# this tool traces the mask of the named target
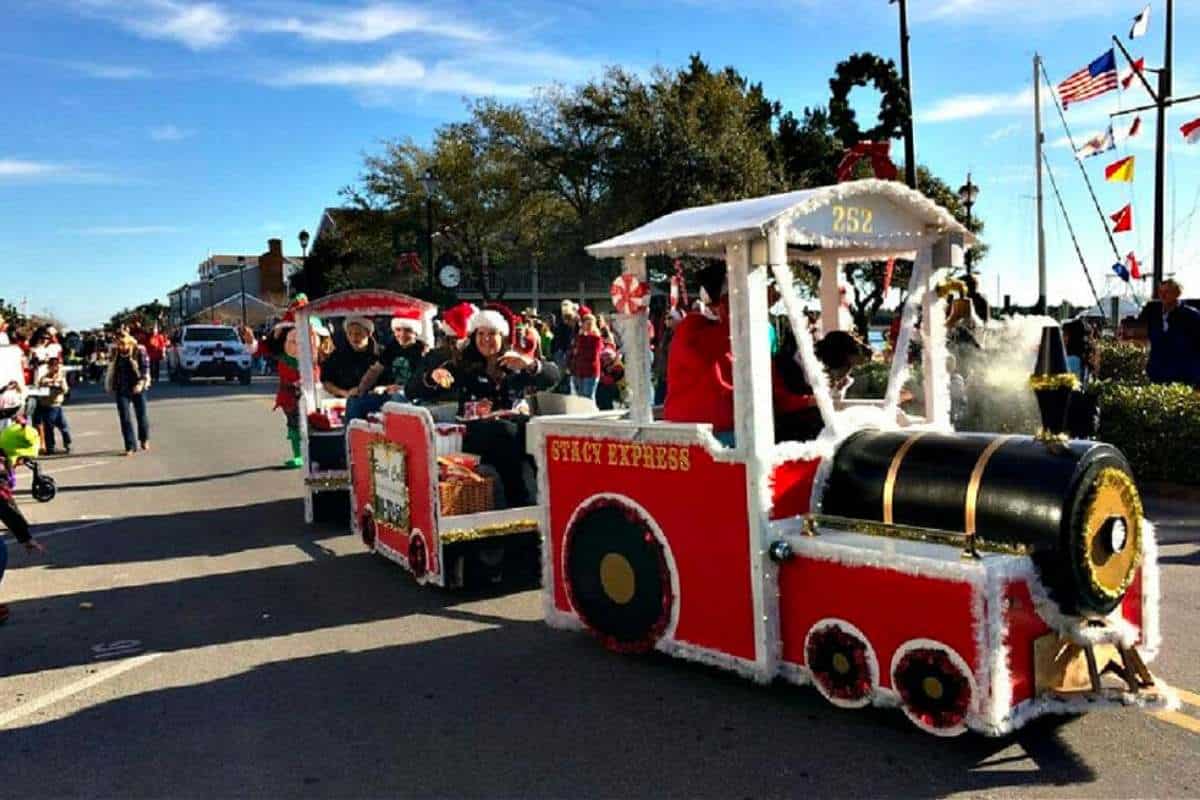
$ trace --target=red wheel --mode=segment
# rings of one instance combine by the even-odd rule
[[[408,552],[408,566],[413,575],[419,580],[423,578],[426,574],[428,569],[428,560],[426,547],[422,536],[418,533],[414,532],[410,537]]]
[[[806,637],[805,646],[806,662],[818,691],[834,705],[847,708],[858,708],[869,704],[878,684],[879,670],[875,654],[863,633],[845,620],[826,618],[816,623]]]
[[[900,698],[902,709],[912,722],[925,731],[942,736],[956,736],[966,731],[966,720],[977,695],[975,681],[966,662],[953,649],[936,641],[918,639],[909,641],[897,651],[892,661],[892,685]]]

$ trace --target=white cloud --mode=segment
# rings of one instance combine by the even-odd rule
[[[32,178],[56,175],[69,171],[69,167],[65,165],[47,162],[8,158],[0,158],[0,180],[16,178]]]
[[[1123,0],[1055,0],[1051,3],[1044,0],[941,0],[935,4],[925,5],[916,11],[917,18],[953,21],[978,21],[983,20],[1036,28],[1037,24],[1080,18],[1093,18],[1106,15],[1110,12],[1118,14],[1129,5]],[[1127,14],[1131,18],[1137,8]]]
[[[343,62],[295,68],[269,79],[268,83],[281,86],[330,86],[364,90],[403,89],[470,94],[491,94],[514,97],[528,96],[533,90],[533,86],[516,83],[501,83],[484,74],[479,74],[454,63],[444,62],[427,67],[422,62],[400,53],[394,53],[379,61],[359,63]]]
[[[1010,137],[1020,132],[1026,126],[1017,122],[1013,122],[994,131],[987,136],[988,142],[996,142]]]
[[[152,77],[152,73],[148,70],[140,67],[110,64],[104,64],[89,62],[65,62],[64,66],[88,77],[107,80],[129,80],[144,79]]]
[[[168,234],[179,232],[179,228],[175,226],[161,225],[144,225],[142,226],[95,226],[79,229],[76,233],[87,236],[138,236]]]
[[[938,101],[933,106],[918,112],[917,118],[920,122],[935,123],[990,116],[1011,114],[1033,111],[1033,91],[1031,87],[1010,93],[966,94],[952,96]]]
[[[174,0],[147,0],[133,5],[142,6],[141,13],[135,11],[122,19],[123,24],[131,30],[147,38],[176,41],[194,50],[204,50],[218,47],[230,41],[238,31],[235,19],[221,5],[206,2],[196,3],[178,2]]]
[[[197,51],[221,47],[243,33],[293,35],[310,41],[344,43],[370,43],[405,34],[414,34],[474,42],[489,41],[493,36],[479,27],[453,22],[441,8],[435,13],[418,6],[401,3],[379,2],[341,9],[316,6],[302,6],[282,12],[278,4],[221,3],[203,0],[75,0],[77,7],[84,13],[105,18],[144,38],[173,41]]]
[[[261,19],[247,24],[261,32],[290,33],[308,40],[357,43],[378,41],[399,35],[413,33],[439,36],[470,41],[484,41],[492,37],[477,27],[448,22],[445,15],[436,15],[417,7],[392,3],[376,3],[358,8],[343,10],[315,10],[307,16],[292,16],[275,19]]]
[[[149,135],[152,140],[160,142],[179,141],[194,135],[194,131],[182,129],[173,124],[166,124],[149,128]]]

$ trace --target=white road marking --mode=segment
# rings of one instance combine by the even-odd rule
[[[59,468],[50,466],[50,462],[42,461],[41,463],[44,468],[44,472],[52,477],[61,473],[108,464],[110,460],[100,460],[80,463],[65,467]],[[24,478],[31,480],[33,475],[27,470],[23,470],[17,474],[19,478]]]
[[[34,537],[39,540],[53,536],[62,533],[89,528],[115,521],[110,517],[105,517],[82,523],[55,528],[44,531],[34,531]],[[13,538],[11,533],[6,532],[5,540]]]
[[[0,729],[6,728],[15,722],[74,695],[78,694],[129,671],[145,665],[161,657],[162,653],[153,652],[141,655],[115,664],[107,669],[99,671],[76,682],[33,699],[0,715]]]

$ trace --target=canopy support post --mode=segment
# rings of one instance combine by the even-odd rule
[[[631,421],[641,426],[653,422],[649,331],[646,316],[639,314],[615,314],[626,364],[626,377],[628,385]],[[644,284],[647,279],[646,256],[626,255],[623,259],[623,269]]]
[[[767,582],[774,580],[775,568],[767,553],[764,534],[769,528],[769,510],[762,489],[775,443],[767,297],[768,270],[765,264],[753,265],[750,240],[728,244],[725,248],[733,371],[736,450],[745,463],[746,497],[749,526],[749,549],[753,595],[757,671],[762,680],[769,680],[777,672],[778,650],[778,593]]]
[[[836,254],[823,254],[819,256],[820,272],[821,330],[822,335],[840,329],[840,312],[842,300],[840,274],[839,275],[840,259]]]

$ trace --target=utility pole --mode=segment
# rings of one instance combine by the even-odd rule
[[[913,119],[915,112],[912,88],[909,51],[909,37],[907,14],[907,0],[889,0],[889,3],[897,3],[899,8],[900,47],[901,61],[901,76],[909,111],[905,116],[903,129],[905,148],[905,179],[908,186],[913,189],[917,189],[917,168],[915,152],[914,124]]]
[[[1046,287],[1046,251],[1045,247],[1043,189],[1043,160],[1042,149],[1044,143],[1041,118],[1041,79],[1040,75],[1041,65],[1040,55],[1035,53],[1033,64],[1035,138],[1035,164],[1036,186],[1035,191],[1036,213],[1036,232],[1038,279],[1038,297],[1036,309],[1037,313],[1044,315],[1046,311],[1047,292]]]
[[[1153,270],[1152,287],[1155,297],[1164,276],[1165,246],[1165,197],[1167,141],[1166,136],[1168,104],[1172,94],[1173,45],[1173,0],[1166,0],[1164,60],[1158,79],[1156,138],[1155,218],[1153,242]]]

